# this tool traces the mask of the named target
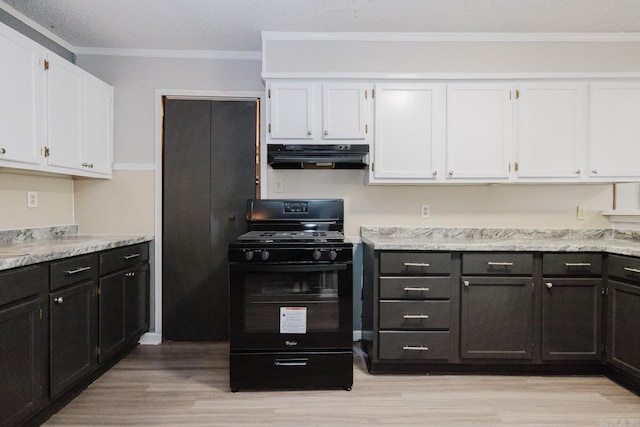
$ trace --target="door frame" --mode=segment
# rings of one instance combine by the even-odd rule
[[[164,98],[169,97],[197,100],[260,100],[260,106],[259,116],[260,120],[259,132],[260,144],[260,158],[266,151],[265,98],[265,93],[258,91],[221,91],[199,90],[156,89],[154,100],[155,115],[154,134],[155,173],[154,182],[155,197],[154,208],[154,243],[152,276],[150,281],[153,289],[150,305],[153,328],[141,338],[140,343],[153,345],[160,344],[162,340],[162,233],[163,219],[162,215],[163,173],[163,131],[164,113],[163,102]],[[266,197],[267,181],[267,167],[265,162],[260,161],[260,197]]]

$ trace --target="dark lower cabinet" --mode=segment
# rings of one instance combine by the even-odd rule
[[[93,370],[97,361],[96,354],[96,332],[95,323],[97,303],[95,281],[81,283],[51,294],[50,301],[51,322],[50,326],[51,336],[51,358],[50,387],[52,396],[56,396],[60,393],[86,376]]]
[[[137,341],[143,333],[147,331],[149,327],[149,264],[144,264],[125,273],[125,336],[128,341],[132,340]]]
[[[43,406],[46,400],[47,360],[47,344],[46,317],[47,313],[46,294],[48,283],[48,274],[46,266],[32,266],[0,272],[0,422],[0,426],[10,426],[19,425]]]
[[[124,347],[126,339],[125,334],[125,278],[124,273],[116,273],[100,278],[99,320],[99,361],[103,362],[118,352]]]
[[[544,278],[542,290],[542,360],[600,360],[602,356],[602,278]]]
[[[532,278],[508,277],[462,277],[460,344],[461,358],[486,359],[530,359],[532,355],[533,334],[532,307],[533,295]]]

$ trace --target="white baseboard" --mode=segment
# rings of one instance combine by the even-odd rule
[[[162,340],[162,335],[158,333],[147,332],[139,340],[139,344],[144,345],[157,345],[161,344]]]

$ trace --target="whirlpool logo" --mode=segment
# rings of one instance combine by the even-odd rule
[[[285,344],[290,347],[295,346],[299,345],[298,344],[296,341],[287,341],[289,340],[285,341]]]

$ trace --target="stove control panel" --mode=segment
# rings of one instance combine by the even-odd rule
[[[352,261],[352,247],[338,248],[321,248],[317,247],[301,248],[261,248],[253,247],[251,248],[231,248],[229,251],[229,259],[231,262],[272,263],[314,262],[348,262]]]

